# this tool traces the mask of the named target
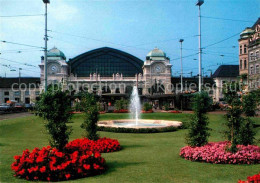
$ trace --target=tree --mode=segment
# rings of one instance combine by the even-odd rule
[[[71,118],[71,103],[70,98],[68,94],[68,92],[64,92],[60,90],[52,90],[52,88],[49,88],[48,90],[40,95],[40,99],[36,104],[36,115],[40,116],[46,120],[45,126],[50,136],[49,142],[51,146],[56,148],[60,150],[62,150],[66,144],[67,144],[69,139],[69,135],[71,134],[72,129],[65,124],[68,123]]]
[[[241,100],[239,96],[240,87],[239,83],[228,83],[224,86],[223,90],[224,96],[224,100],[228,103],[229,107],[228,107],[226,116],[227,120],[226,127],[227,125],[227,131],[226,129],[225,133],[228,139],[231,143],[231,147],[228,150],[234,153],[235,152],[237,151],[237,146],[241,141],[241,134],[240,136],[241,124],[242,126],[244,120],[241,116],[242,112],[243,112],[242,108],[242,104]]]
[[[245,113],[246,117],[244,120],[243,124],[241,125],[240,134],[240,144],[246,145],[253,144],[254,142],[256,133],[254,129],[254,123],[252,119],[249,117],[252,117],[256,115],[257,106],[259,105],[259,95],[258,97],[257,92],[254,91],[247,94],[248,95],[243,95],[242,99],[243,105],[243,112]]]
[[[186,137],[186,140],[189,146],[202,146],[208,143],[208,138],[210,135],[208,131],[211,130],[207,127],[208,125],[208,118],[206,115],[206,113],[211,104],[211,99],[206,92],[202,92],[195,94],[193,98],[192,97],[192,102],[194,114],[192,115],[189,127],[189,131]]]
[[[91,140],[97,140],[99,137],[97,133],[97,124],[99,117],[99,113],[98,109],[97,102],[93,95],[91,94],[86,93],[84,97],[82,99],[82,103],[84,107],[85,119],[83,123],[81,125],[81,129],[82,127],[85,131],[85,137]]]

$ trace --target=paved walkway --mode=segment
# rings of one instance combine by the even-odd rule
[[[32,114],[28,112],[20,112],[22,113],[17,113],[3,114],[0,115],[0,121],[3,120],[16,118],[21,117],[27,116],[31,116]]]

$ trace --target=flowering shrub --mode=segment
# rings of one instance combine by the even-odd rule
[[[238,183],[259,183],[260,181],[260,171],[258,174],[251,176],[247,177],[247,181],[245,181],[239,180]]]
[[[126,109],[121,109],[119,110],[115,110],[112,112],[117,113],[126,113],[130,112]]]
[[[153,113],[153,110],[151,109],[147,111],[143,110],[142,109],[142,113]]]
[[[181,111],[175,110],[171,110],[173,111],[169,111],[169,113],[183,113]]]
[[[121,149],[121,147],[118,141],[118,140],[106,138],[104,137],[105,138],[101,138],[95,141],[84,138],[82,139],[76,139],[68,143],[66,147],[69,150],[73,152],[78,150],[83,151],[90,150],[94,152],[98,152],[102,153],[111,152],[117,151]]]
[[[188,160],[204,162],[218,164],[256,164],[260,163],[260,147],[252,145],[245,146],[243,145],[237,145],[237,147],[238,151],[235,153],[227,152],[226,149],[230,144],[230,143],[226,141],[224,142],[212,142],[200,147],[193,147],[187,146],[182,148],[180,152],[180,156]]]
[[[94,175],[102,173],[105,169],[105,159],[102,158],[99,152],[85,151],[81,151],[80,149],[76,151],[69,151],[65,148],[63,152],[49,146],[40,149],[36,148],[31,152],[27,149],[26,149],[21,156],[14,156],[15,162],[10,166],[15,173],[14,177],[15,176],[29,180],[54,181],[73,179]]]

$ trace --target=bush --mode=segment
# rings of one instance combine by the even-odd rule
[[[242,103],[240,99],[238,94],[239,90],[239,84],[237,83],[227,83],[224,88],[223,90],[224,96],[224,100],[228,103],[229,107],[227,108],[227,112],[226,116],[227,120],[226,127],[227,125],[227,131],[226,129],[225,133],[228,139],[231,143],[231,147],[230,147],[229,151],[233,152],[233,153],[237,151],[237,146],[241,141],[240,137],[244,138],[240,135],[240,129],[242,122],[243,124],[243,119],[241,116],[242,112]]]
[[[143,108],[144,111],[148,111],[152,110],[152,105],[148,103],[144,103]]]
[[[55,148],[48,146],[41,149],[36,148],[30,153],[28,149],[24,151],[22,155],[14,157],[15,161],[11,166],[12,170],[15,172],[15,176],[20,178],[24,178],[28,180],[54,181],[59,181],[79,178],[83,177],[90,176],[102,173],[105,169],[105,160],[101,156],[99,152],[93,152],[88,150],[82,151],[79,147],[76,151],[71,151],[65,148],[64,151],[60,151]]]
[[[47,130],[50,135],[50,139],[49,142],[51,146],[56,148],[60,150],[64,149],[62,148],[67,144],[69,137],[70,132],[71,134],[71,128],[66,125],[66,123],[68,123],[71,118],[71,105],[70,98],[67,92],[64,92],[60,90],[54,91],[52,91],[50,87],[47,92],[42,93],[40,96],[40,100],[37,102],[36,106],[36,115],[40,116],[46,120],[45,126]]]
[[[122,110],[127,110],[128,108],[128,101],[122,98],[120,100],[116,100],[115,105],[116,110],[119,110],[117,111]]]
[[[172,127],[155,128],[138,128],[140,129],[132,128],[122,128],[118,127],[120,128],[112,127],[98,127],[99,132],[100,131],[103,131],[119,133],[155,133],[168,132],[172,132],[177,130],[179,128],[177,127],[170,126]],[[182,128],[182,127],[178,127],[180,128]]]
[[[191,117],[191,119],[189,127],[189,131],[186,137],[187,144],[191,146],[201,146],[207,144],[208,140],[209,132],[208,133],[209,128],[207,127],[208,123],[208,117],[205,115],[208,109],[211,104],[211,99],[206,92],[203,92],[195,94],[192,100],[194,114]]]
[[[169,103],[166,103],[164,106],[164,110],[167,111],[169,111],[170,106]]]
[[[67,144],[66,148],[73,152],[74,151],[78,151],[78,150],[82,151],[86,151],[89,150],[95,152],[105,153],[118,151],[122,149],[121,148],[119,141],[118,143],[118,140],[107,138],[103,137],[105,138],[101,138],[95,141],[84,138],[82,139],[76,139],[72,141]]]
[[[249,94],[245,95],[244,94],[242,98],[243,102],[243,112],[244,112],[246,116],[251,117],[255,116],[256,114],[257,107],[259,103],[257,100],[257,96],[255,92],[250,92]]]
[[[81,125],[81,129],[82,127],[85,131],[85,137],[91,140],[96,140],[98,139],[97,128],[97,124],[99,117],[99,113],[97,103],[93,95],[87,93],[82,99],[82,103],[84,107],[85,119],[83,123]]]
[[[247,117],[248,118],[243,119],[243,122],[240,127],[239,133],[240,137],[239,138],[238,143],[244,145],[249,145],[254,143],[256,133],[254,129],[254,123],[251,119]]]
[[[226,147],[231,146],[230,142],[217,142],[213,143],[213,142],[200,147],[193,147],[187,146],[182,148],[180,152],[180,156],[188,160],[195,161],[211,163],[216,164],[259,164],[260,162],[260,147],[251,145],[246,146],[242,145],[237,145],[238,152],[234,153],[228,152],[226,151]]]
[[[259,183],[260,181],[260,171],[259,173],[252,176],[248,176],[247,179],[247,181],[245,181],[239,180],[238,183]]]

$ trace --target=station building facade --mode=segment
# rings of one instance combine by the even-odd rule
[[[60,83],[62,87],[71,91],[75,97],[79,92],[85,92],[92,93],[102,98],[106,101],[113,100],[123,97],[129,97],[134,86],[138,85],[138,92],[142,99],[149,101],[153,100],[158,103],[163,98],[167,100],[171,100],[174,95],[171,84],[172,72],[170,61],[169,59],[163,51],[157,48],[150,51],[147,55],[145,61],[143,61],[136,57],[130,54],[113,48],[105,47],[89,51],[79,55],[67,61],[64,53],[55,47],[48,51],[47,56],[47,62],[48,84],[55,83]],[[44,58],[42,57],[41,63],[39,66],[41,70],[40,78],[42,85],[41,84],[43,90],[44,76]],[[172,100],[166,102],[173,104]]]

